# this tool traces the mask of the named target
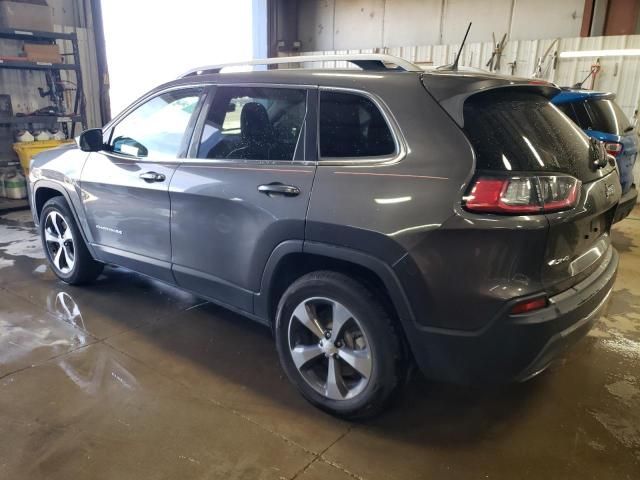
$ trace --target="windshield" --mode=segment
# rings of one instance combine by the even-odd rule
[[[500,90],[472,96],[464,105],[464,129],[475,150],[477,170],[506,171],[534,171],[567,173],[583,181],[588,181],[599,176],[589,168],[590,156],[590,142],[584,133],[565,115],[545,97],[532,93],[507,92]]]

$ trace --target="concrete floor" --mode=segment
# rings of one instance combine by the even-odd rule
[[[355,424],[339,421],[310,407],[283,377],[269,332],[257,324],[175,289],[120,269],[108,269],[94,286],[75,289],[55,280],[46,264],[28,212],[15,212],[0,216],[0,478],[15,479],[213,479],[388,479],[456,478],[525,479],[640,479],[640,240],[640,210],[614,229],[613,240],[621,255],[621,268],[608,311],[591,334],[543,375],[527,383],[488,388],[462,388],[426,382],[417,374],[393,410],[373,422]]]

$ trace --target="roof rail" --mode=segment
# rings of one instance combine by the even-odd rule
[[[224,68],[238,66],[265,65],[274,65],[290,63],[300,63],[334,61],[345,61],[353,64],[367,71],[377,71],[393,69],[404,71],[419,72],[423,71],[420,67],[406,60],[395,56],[383,54],[352,54],[348,55],[320,55],[277,57],[214,65],[204,66],[189,70],[178,77],[179,78],[196,75],[215,73],[219,73]],[[386,67],[388,64],[395,65],[395,68]]]

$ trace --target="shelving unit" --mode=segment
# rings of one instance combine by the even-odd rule
[[[39,61],[19,60],[0,60],[0,69],[28,70],[45,71],[52,77],[51,85],[61,85],[62,81],[60,71],[73,71],[75,75],[75,93],[72,112],[67,112],[63,115],[51,116],[47,115],[7,116],[0,116],[0,125],[61,124],[65,133],[71,138],[75,135],[76,125],[80,124],[82,129],[86,129],[86,112],[77,38],[76,33],[61,33],[23,30],[0,28],[0,39],[5,39],[29,41],[46,44],[56,44],[57,40],[69,41],[72,46],[72,53],[64,55],[72,59],[73,63],[52,63]],[[70,123],[71,129],[67,128]]]
[[[55,123],[70,123],[68,122],[84,123],[81,115],[48,116],[47,115],[15,116],[4,116],[0,115],[0,125],[7,124],[19,124],[44,123],[48,124]]]

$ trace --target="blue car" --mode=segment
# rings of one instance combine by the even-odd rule
[[[611,93],[569,88],[563,88],[561,92],[552,99],[553,103],[576,123],[587,135],[603,142],[607,152],[615,157],[619,172],[622,189],[622,196],[614,218],[614,222],[624,219],[631,211],[635,205],[637,197],[637,191],[634,183],[633,170],[638,150],[637,137],[633,127],[624,113],[615,101],[615,94]]]

